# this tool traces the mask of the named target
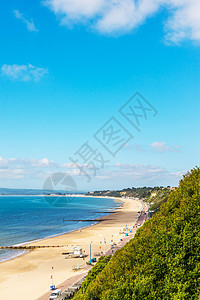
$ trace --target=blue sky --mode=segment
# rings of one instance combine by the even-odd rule
[[[0,187],[41,188],[47,177],[56,172],[65,172],[75,179],[78,189],[92,190],[97,189],[114,189],[132,186],[177,185],[180,178],[186,171],[199,164],[199,121],[200,103],[199,99],[200,85],[200,16],[197,1],[175,0],[164,1],[130,0],[119,1],[89,0],[61,0],[34,1],[32,4],[22,1],[0,1],[0,32],[1,36],[0,59],[1,74],[0,79]],[[134,138],[127,142],[113,157],[93,136],[113,116]],[[141,132],[137,131],[119,112],[120,107],[138,90],[159,113],[155,116],[149,115],[147,119],[141,121]],[[96,171],[95,177],[89,161],[72,164],[69,157],[78,158],[75,152],[87,142],[108,161]],[[90,181],[84,174],[80,175],[80,165],[90,176]]]

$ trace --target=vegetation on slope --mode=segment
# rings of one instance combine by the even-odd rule
[[[89,271],[87,276],[81,287],[82,293],[86,292],[90,283],[96,278],[99,273],[103,270],[110,260],[111,259],[111,255],[107,256],[101,256],[99,259],[97,264]]]
[[[153,189],[150,187],[143,187],[137,188],[133,187],[131,188],[127,188],[120,190],[113,191],[111,190],[96,191],[88,193],[90,195],[97,196],[101,196],[118,197],[131,197],[146,198],[146,197],[151,195],[151,191]]]
[[[114,191],[105,190],[103,191],[96,191],[88,193],[87,194],[87,195],[98,196],[121,197],[133,197],[145,200],[150,206],[150,210],[155,211],[159,210],[161,204],[167,201],[168,198],[172,190],[170,187],[165,187],[167,188],[161,187],[143,187],[137,188],[131,187],[133,188],[128,188],[120,190]]]
[[[167,201],[168,199],[170,194],[172,191],[168,189],[159,189],[155,188],[151,190],[151,195],[146,198],[145,201],[149,204],[150,208],[151,211],[155,212],[159,210],[162,203],[168,202]]]
[[[121,249],[117,251],[101,272],[89,284],[85,290],[81,289],[75,299],[93,300],[128,299],[199,299],[200,291],[200,169],[196,168],[185,175],[177,190],[171,193],[167,202],[162,204],[158,212],[138,230],[134,238]]]

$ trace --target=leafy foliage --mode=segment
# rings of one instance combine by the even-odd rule
[[[143,187],[137,188],[133,187],[131,188],[126,188],[121,190],[113,191],[108,190],[100,191],[95,191],[91,193],[91,192],[86,195],[101,196],[118,197],[123,197],[121,196],[130,197],[146,198],[146,197],[151,195],[151,191],[153,189],[150,187]]]
[[[82,293],[84,293],[87,289],[89,285],[97,276],[105,267],[107,265],[111,258],[111,255],[107,256],[101,256],[98,261],[93,268],[89,271],[86,279],[83,283],[81,287]]]
[[[170,194],[167,202],[163,203],[157,213],[138,230],[134,238],[121,249],[116,252],[110,261],[96,277],[80,290],[75,299],[91,300],[144,299],[199,299],[200,291],[200,168],[195,168],[191,172],[187,173],[181,181],[178,189]]]
[[[163,189],[155,190],[153,189],[151,193],[151,196],[146,198],[145,201],[150,204],[150,210],[155,212],[160,209],[161,204],[166,202],[168,199],[171,192],[172,191],[167,189]]]
[[[150,204],[150,209],[154,211],[158,210],[163,202],[166,202],[171,191],[170,187],[165,188],[161,187],[153,187],[155,188],[149,187],[141,187],[137,188],[133,187],[132,188],[128,188],[120,190],[114,191],[104,190],[106,191],[96,191],[88,193],[87,195],[98,196],[120,197],[133,197],[141,199],[143,199]]]

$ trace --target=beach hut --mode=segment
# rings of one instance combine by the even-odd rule
[[[80,247],[75,247],[73,248],[74,252],[74,256],[77,256],[82,257],[83,255],[82,248]]]

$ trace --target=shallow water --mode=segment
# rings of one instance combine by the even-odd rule
[[[68,220],[77,219],[85,219],[83,220],[94,219],[103,216],[105,211],[113,209],[120,204],[111,199],[80,197],[73,197],[75,198],[63,197],[23,196],[0,196],[0,246],[8,246],[22,244],[31,241],[45,238],[65,233],[91,225],[91,222],[63,222],[63,218]],[[24,253],[22,250],[6,250],[0,250],[0,261],[8,260]]]

